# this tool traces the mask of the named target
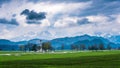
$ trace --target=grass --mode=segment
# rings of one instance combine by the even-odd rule
[[[64,53],[54,53],[56,54],[51,53],[47,53],[43,54],[39,53],[29,53],[15,52],[10,53],[13,54],[10,56],[0,56],[0,68],[120,68],[120,51],[116,51],[118,50],[114,51],[106,51],[90,52],[92,51],[84,52],[80,52],[70,53],[72,52]],[[4,52],[5,54],[9,53],[11,52]],[[2,54],[4,53],[2,52],[0,52]],[[18,54],[20,55],[15,55]]]

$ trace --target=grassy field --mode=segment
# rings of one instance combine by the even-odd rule
[[[120,68],[120,51],[116,50],[114,51],[99,51],[97,52],[93,51],[95,52],[90,51],[82,52],[77,52],[73,51],[75,52],[70,51],[64,52],[46,53],[42,54],[44,53],[36,53],[32,52],[28,53],[20,52],[0,52],[0,68]]]

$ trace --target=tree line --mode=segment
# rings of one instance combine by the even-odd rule
[[[102,44],[95,44],[87,46],[85,44],[77,45],[71,45],[71,50],[97,50],[95,51],[100,50],[111,50],[112,48],[109,43],[106,48],[105,45],[101,43]]]
[[[50,42],[46,42],[42,43],[42,45],[32,44],[34,43],[29,43],[26,45],[20,45],[19,47],[21,52],[22,51],[36,51],[34,52],[38,51],[42,51],[43,52],[44,51],[45,52],[54,50],[54,48],[52,47]]]
[[[38,51],[45,52],[51,51],[55,51],[55,50],[54,46],[53,48],[50,42],[45,42],[40,45],[29,43],[26,45],[20,45],[19,47],[21,51],[36,51],[34,52]],[[94,51],[101,50],[111,50],[112,48],[110,44],[109,44],[105,47],[106,46],[102,43],[98,44],[95,44],[87,46],[84,44],[76,45],[74,44],[70,45],[70,49],[73,50],[96,50]],[[65,45],[63,44],[62,43],[60,49],[63,50],[65,50]],[[119,50],[120,48],[120,47],[118,48]]]

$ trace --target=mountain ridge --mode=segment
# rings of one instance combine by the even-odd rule
[[[50,40],[38,39],[39,38],[29,40],[27,41],[23,41],[15,42],[5,39],[0,39],[0,49],[5,48],[5,49],[8,48],[8,49],[14,47],[12,48],[19,49],[19,45],[27,45],[28,43],[37,44],[39,45],[40,43],[47,42],[47,41],[51,42],[52,46],[56,49],[60,49],[61,45],[65,45],[65,49],[70,49],[70,45],[75,44],[79,45],[83,43],[87,46],[88,46],[88,43],[90,45],[102,43],[106,46],[105,47],[109,44],[111,44],[111,45],[113,48],[120,47],[119,43],[110,42],[112,41],[108,38],[106,38],[95,36],[91,36],[86,34],[84,35],[79,36],[71,37],[58,38]]]

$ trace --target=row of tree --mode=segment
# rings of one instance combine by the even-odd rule
[[[111,50],[113,48],[109,45],[106,46],[108,47],[103,46],[105,45],[101,43],[101,44],[98,45],[96,44],[89,46],[83,45],[85,44],[77,45],[71,45],[71,50],[106,50],[104,49],[108,50]],[[62,45],[62,47],[63,47],[63,46]]]
[[[93,45],[86,47],[87,46],[83,44],[81,45],[71,45],[71,49],[74,50],[106,50],[104,49],[111,50],[113,48],[109,45],[105,48],[106,47],[102,44],[96,45],[97,44]]]
[[[47,52],[48,51],[52,51],[56,49],[54,48],[53,48],[50,42],[45,42],[40,45],[29,43],[26,45],[20,45],[20,50],[23,51],[36,51],[34,52],[39,51],[43,51]],[[101,43],[102,44],[96,44],[88,46],[84,45],[85,44],[77,45],[71,45],[71,50],[97,50],[95,51],[100,50],[110,50],[113,48],[108,44],[106,48],[105,45]],[[65,49],[65,45],[63,43],[61,46],[61,50],[64,50]],[[118,49],[120,49],[119,47]]]
[[[43,45],[40,45],[29,43],[26,45],[20,45],[19,47],[21,51],[36,51],[34,52],[39,51],[46,51],[44,52],[54,50],[54,48],[52,47],[50,42],[45,42],[43,43],[41,44]]]

